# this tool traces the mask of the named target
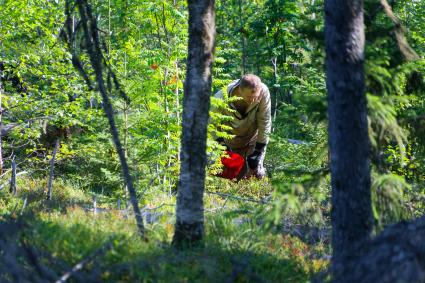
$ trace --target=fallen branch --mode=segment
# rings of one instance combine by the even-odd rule
[[[26,254],[26,256],[29,261],[33,266],[41,278],[45,279],[52,280],[57,276],[53,270],[51,270],[46,266],[42,264],[41,264],[40,260],[39,255],[35,249],[34,248],[23,241],[22,242],[21,240],[23,249]]]
[[[50,120],[54,117],[50,116],[41,116],[43,117],[39,117],[31,118],[21,122],[14,122],[9,124],[3,125],[1,129],[0,134],[1,137],[6,136],[15,128],[24,124],[38,120]]]
[[[162,204],[156,207],[151,208],[145,207],[141,209],[142,212],[146,211],[150,211],[157,210],[165,206],[168,206],[175,207],[175,204],[171,204],[163,203]]]
[[[392,9],[390,5],[387,1],[388,0],[380,0],[380,2],[382,6],[384,11],[390,20],[393,22],[394,26],[394,31],[396,36],[396,40],[399,47],[400,51],[407,60],[416,60],[420,58],[419,56],[408,43],[405,35],[406,31],[398,17],[394,14]]]
[[[224,211],[224,213],[235,213],[244,214],[253,213],[255,212],[250,210],[244,209],[240,209],[226,210],[222,207],[215,207],[217,208],[205,209],[204,210],[205,212],[214,213],[218,211]]]
[[[229,198],[230,198],[242,201],[258,203],[262,204],[266,204],[270,203],[270,200],[268,199],[262,199],[258,200],[251,198],[244,198],[228,194],[215,192],[207,191],[204,193],[210,194],[217,195],[224,198],[224,197]]]
[[[58,283],[62,283],[67,281],[73,274],[82,269],[89,263],[95,259],[95,258],[104,254],[109,250],[112,248],[112,241],[110,240],[105,244],[86,258],[77,264],[70,270],[63,275],[56,281],[54,282]]]
[[[1,190],[10,183],[12,182],[12,178],[10,179],[0,186],[0,190]],[[22,172],[17,173],[15,177],[17,177],[24,174],[28,174],[30,172],[26,171],[22,171]]]

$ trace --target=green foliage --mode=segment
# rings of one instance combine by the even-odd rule
[[[328,194],[330,185],[328,180],[322,176],[323,172],[320,171],[313,174],[309,172],[302,175],[298,175],[296,179],[291,182],[282,182],[282,180],[276,181],[274,185],[275,189],[272,199],[272,205],[266,208],[260,213],[265,215],[265,228],[277,227],[281,226],[284,221],[290,221],[298,224],[309,225],[313,227],[325,227],[329,220],[330,210],[330,203]]]
[[[72,187],[60,180],[54,182],[52,197],[51,201],[46,201],[47,187],[47,179],[34,179],[24,175],[23,177],[18,177],[17,182],[17,197],[13,196],[9,191],[9,186],[5,186],[0,192],[0,217],[12,214],[18,215],[27,212],[25,211],[39,212],[47,210],[53,210],[65,212],[68,207],[77,206],[88,206],[91,202],[91,198],[80,189],[75,187]],[[10,173],[6,176],[10,177]]]
[[[307,251],[307,247],[295,239],[288,237],[284,238],[279,236],[265,236],[246,225],[239,227],[224,219],[211,219],[207,228],[207,240],[204,248],[197,248],[183,252],[175,250],[164,243],[170,239],[166,236],[172,231],[166,231],[168,226],[157,225],[151,229],[160,230],[149,232],[150,243],[142,243],[133,233],[131,221],[122,219],[120,215],[108,214],[95,216],[89,215],[80,210],[71,210],[66,217],[62,215],[43,215],[36,219],[36,224],[28,235],[37,247],[54,254],[54,256],[68,264],[74,264],[82,260],[92,253],[104,243],[112,239],[113,246],[96,265],[100,270],[100,278],[104,281],[109,282],[122,281],[126,282],[141,281],[155,281],[164,282],[185,280],[202,282],[221,281],[226,279],[239,268],[244,268],[245,272],[236,273],[236,280],[249,281],[259,278],[269,281],[275,281],[281,278],[287,278],[289,282],[302,282],[308,279],[309,272],[313,271],[313,266],[302,259]],[[90,265],[85,268],[91,269]],[[257,244],[252,245],[253,241]]]
[[[372,200],[374,217],[378,225],[378,228],[382,228],[384,225],[398,221],[401,219],[408,219],[412,217],[412,210],[410,206],[411,204],[408,196],[412,188],[409,184],[405,182],[404,177],[392,174],[386,174],[384,175],[374,176],[372,184]]]
[[[208,142],[209,160],[205,199],[206,231],[206,246],[182,252],[173,250],[169,245],[173,231],[175,192],[178,183],[181,115],[187,46],[187,2],[182,0],[93,1],[106,61],[130,101],[124,101],[115,87],[110,72],[105,73],[119,131],[142,207],[161,213],[158,222],[147,225],[149,243],[143,243],[137,238],[134,220],[115,210],[95,215],[90,211],[93,195],[98,198],[100,209],[114,209],[119,198],[126,207],[127,197],[118,161],[87,57],[84,53],[85,43],[79,30],[73,48],[87,71],[88,78],[82,78],[63,39],[64,1],[20,1],[0,0],[0,52],[2,69],[1,118],[2,128],[13,127],[2,139],[3,174],[0,179],[4,185],[12,175],[6,171],[14,154],[19,171],[29,173],[18,178],[18,197],[11,196],[6,185],[0,192],[0,218],[17,217],[28,210],[36,214],[22,237],[38,248],[47,251],[70,266],[77,263],[108,241],[112,241],[113,246],[98,262],[101,281],[145,282],[194,281],[223,281],[231,278],[240,281],[302,282],[327,265],[325,260],[315,259],[329,252],[328,245],[309,245],[282,232],[283,224],[329,227],[330,209],[330,185],[327,131],[327,109],[324,65],[323,19],[323,1],[295,1],[269,0],[247,1],[216,1],[217,44],[213,72],[213,90],[226,92],[228,83],[246,73],[256,73],[270,89],[272,98],[273,131],[264,161],[269,175],[263,180],[243,180],[237,183],[214,177],[221,169],[220,161],[224,148],[215,142],[216,137],[229,138],[228,116],[220,114],[220,110],[227,110],[232,98],[221,100],[212,98]],[[366,88],[368,103],[369,134],[372,144],[372,187],[373,209],[378,230],[394,222],[425,214],[425,155],[424,60],[406,61],[393,34],[394,24],[381,10],[379,0],[365,3],[366,39]],[[425,53],[424,1],[400,1],[392,7],[406,28],[405,37],[422,59]],[[53,201],[45,201],[47,177],[54,144],[59,137],[60,143],[54,170]],[[85,271],[93,270],[95,264],[89,264]]]
[[[222,281],[234,276],[236,281],[256,281],[260,279],[269,282],[275,282],[283,278],[289,282],[305,282],[313,273],[325,269],[328,261],[320,259],[309,259],[312,255],[316,257],[324,252],[321,246],[308,246],[297,238],[277,233],[273,234],[259,228],[258,224],[248,214],[245,222],[237,221],[241,215],[231,213],[233,207],[238,207],[234,200],[227,201],[228,207],[217,213],[206,215],[206,240],[204,246],[182,251],[172,248],[169,243],[173,233],[173,216],[171,207],[159,205],[164,200],[158,194],[149,196],[151,205],[158,207],[154,212],[162,214],[155,223],[147,225],[149,242],[144,242],[137,236],[134,218],[126,216],[126,211],[110,210],[100,211],[96,214],[82,209],[78,203],[71,205],[70,201],[80,198],[75,188],[61,185],[55,187],[54,191],[59,205],[48,212],[43,209],[31,216],[29,224],[22,229],[19,240],[30,243],[35,250],[44,250],[41,261],[47,253],[55,258],[55,264],[49,267],[59,274],[64,273],[65,266],[73,266],[85,259],[107,243],[111,243],[105,254],[100,255],[82,269],[81,274],[89,274],[96,270],[98,279],[107,282],[123,282],[146,281],[150,282],[189,281],[207,282]],[[45,198],[32,198],[27,209],[39,207],[46,202]],[[206,197],[206,207],[219,203],[223,204],[223,199],[211,195]],[[9,197],[9,192],[2,196],[12,204],[27,195],[22,191],[17,198]],[[256,187],[252,188],[252,196],[262,191],[266,182],[260,180]],[[240,182],[240,189],[250,187],[250,182]],[[28,188],[40,184],[27,182]],[[66,213],[62,213],[59,207],[66,208]],[[233,189],[229,181],[227,190]],[[26,218],[25,213],[19,217],[16,212],[16,217]],[[68,194],[74,190],[74,195]],[[170,205],[175,204],[173,199]]]

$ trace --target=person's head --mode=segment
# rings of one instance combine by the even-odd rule
[[[239,84],[239,94],[245,101],[250,103],[259,99],[260,97],[262,87],[261,86],[261,81],[259,77],[255,75],[251,74],[247,74],[242,77]]]

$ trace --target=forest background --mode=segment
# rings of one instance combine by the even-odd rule
[[[129,214],[129,196],[121,176],[121,168],[102,107],[102,99],[95,86],[92,71],[85,73],[80,70],[90,68],[88,55],[80,51],[86,44],[81,34],[69,45],[64,37],[65,3],[61,1],[4,1],[0,2],[1,142],[1,190],[0,211],[4,227],[17,219],[21,226],[8,234],[22,250],[30,244],[34,253],[45,251],[40,257],[51,265],[53,279],[90,255],[96,255],[74,277],[125,281],[144,280],[163,281],[196,280],[217,281],[234,276],[236,280],[252,280],[302,282],[315,273],[326,269],[329,256],[330,187],[324,62],[323,1],[223,1],[216,1],[217,36],[213,72],[213,93],[245,73],[256,73],[269,87],[272,97],[273,131],[265,162],[269,178],[231,183],[213,176],[219,169],[216,162],[209,162],[205,199],[207,231],[206,248],[190,252],[170,252],[167,245],[173,232],[175,193],[178,179],[183,85],[187,52],[187,5],[185,1],[92,1],[107,66],[106,79],[121,140],[135,183],[136,192],[148,230],[149,245],[139,241],[133,218]],[[425,32],[424,22],[425,4],[421,1],[404,1],[390,4],[405,29],[394,23],[377,0],[365,2],[366,48],[366,85],[368,102],[369,136],[372,142],[372,197],[376,234],[391,223],[424,215],[425,149],[424,74]],[[5,276],[31,276],[32,267],[23,265],[22,269],[5,269]],[[210,160],[218,160],[221,150],[213,140],[208,141]],[[401,31],[413,50],[407,49],[400,39]],[[52,181],[51,200],[45,199]],[[178,268],[176,261],[186,262],[185,268]],[[123,100],[120,87],[129,98]],[[76,18],[72,28],[79,29]],[[210,126],[210,132],[221,130]]]

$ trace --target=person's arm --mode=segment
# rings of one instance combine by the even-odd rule
[[[269,137],[271,130],[271,105],[270,94],[268,88],[266,87],[262,98],[260,101],[258,110],[256,116],[257,125],[258,129],[258,134],[254,152],[247,157],[248,164],[251,169],[255,169],[258,167],[261,155],[264,152],[269,141]]]
[[[271,104],[270,93],[267,87],[262,91],[264,91],[264,95],[260,101],[258,110],[256,118],[258,130],[257,144],[262,144],[267,145],[269,141],[269,137],[271,130]]]

